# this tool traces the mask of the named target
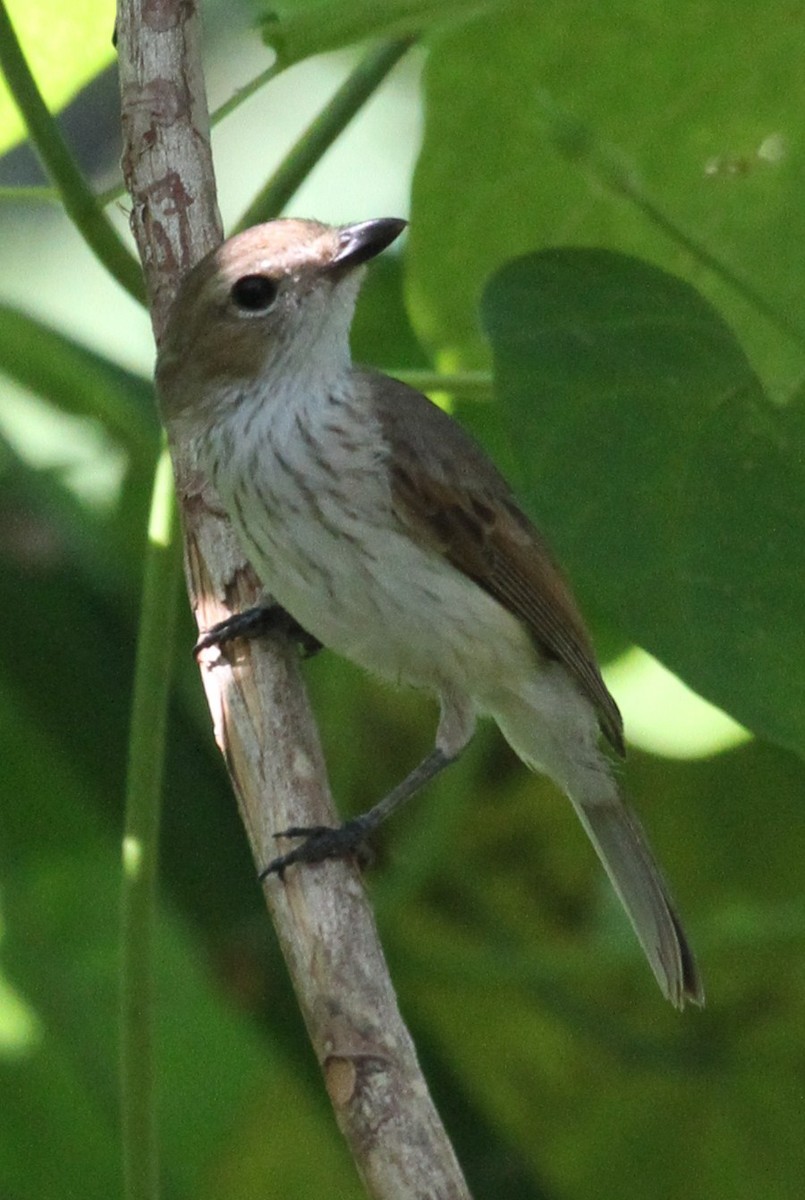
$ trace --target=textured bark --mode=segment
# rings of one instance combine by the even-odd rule
[[[401,1020],[364,887],[353,863],[330,862],[288,871],[284,883],[273,875],[263,887],[338,1123],[347,1138],[368,1194],[384,1200],[419,1197],[430,1200],[455,1200],[470,1195],[421,1075],[410,1036]],[[201,61],[198,11],[192,0],[121,0],[117,16],[124,141],[123,168],[133,202],[132,225],[144,268],[157,341],[180,277],[222,238],[209,143],[209,125]],[[276,853],[274,830],[335,822],[317,731],[308,706],[295,649],[282,642],[238,643],[235,651],[205,660],[202,675],[217,740],[229,769],[257,868],[263,867]],[[188,592],[200,629],[255,603],[260,591],[226,521],[182,445],[171,445],[183,522]]]

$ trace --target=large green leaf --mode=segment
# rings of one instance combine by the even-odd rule
[[[113,59],[112,35],[114,26],[114,4],[109,0],[72,0],[67,4],[54,0],[6,0],[11,20],[33,73],[49,107],[55,111],[63,107],[75,94]],[[0,75],[0,154],[24,136],[25,126],[4,81]]]
[[[513,429],[528,498],[572,572],[634,639],[656,654],[696,689],[762,735],[805,754],[805,674],[791,665],[805,661],[802,603],[805,584],[805,484],[801,446],[802,413],[771,406],[739,345],[714,309],[691,286],[637,259],[607,251],[568,249],[531,254],[508,265],[490,283],[483,305],[484,322],[493,345],[500,393]]]
[[[138,467],[153,466],[158,448],[158,428],[152,387],[150,383],[32,316],[0,302],[0,372],[53,404],[62,411],[99,420],[110,435],[119,441],[132,457]]]
[[[760,305],[739,300],[730,285],[645,208],[651,201],[781,311],[782,322],[805,324],[799,257],[790,249],[805,242],[805,208],[801,202],[805,146],[798,133],[805,100],[805,31],[784,8],[716,0],[711,3],[622,0],[612,6],[589,0],[547,0],[542,4],[521,3],[516,12],[495,13],[432,35],[425,77],[426,127],[414,184],[409,252],[409,297],[417,330],[451,367],[488,361],[475,314],[484,282],[491,272],[516,255],[555,244],[603,245],[646,257],[698,284],[730,320],[754,361],[774,388],[787,388],[803,369],[803,336],[792,338],[759,316]]]

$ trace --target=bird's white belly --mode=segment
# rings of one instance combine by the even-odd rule
[[[214,476],[215,485],[237,529],[247,555],[268,591],[302,626],[325,645],[381,677],[441,691],[458,691],[477,696],[495,680],[533,668],[534,652],[526,631],[512,615],[435,551],[415,543],[393,514],[387,473],[370,440],[340,457],[328,446],[329,458],[323,467],[300,439],[264,440],[258,451],[232,458]]]

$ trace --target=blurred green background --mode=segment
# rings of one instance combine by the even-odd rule
[[[282,0],[270,31],[291,66],[214,131],[222,213],[228,228],[354,63],[362,38],[420,28],[424,35],[298,192],[289,211],[331,221],[410,215],[411,230],[400,257],[388,254],[372,268],[355,325],[355,356],[388,369],[490,370],[493,357],[479,315],[494,338],[499,400],[445,399],[495,454],[569,566],[632,740],[623,776],[676,893],[705,975],[708,1008],[679,1015],[663,1003],[618,906],[565,801],[516,761],[493,729],[482,728],[466,755],[385,831],[368,882],[401,1003],[435,1096],[476,1198],[798,1198],[805,1175],[804,679],[805,492],[801,379],[805,365],[803,134],[805,29],[797,12],[742,3],[450,3]],[[10,191],[45,182],[0,96],[0,593],[4,615],[0,655],[0,1194],[22,1200],[120,1193],[116,1028],[119,855],[127,728],[145,526],[157,435],[149,378],[153,354],[147,316],[105,275],[56,205]],[[335,1127],[260,894],[189,653],[195,635],[183,606],[171,714],[162,853],[158,967],[160,1115],[165,1197],[360,1197],[361,1189]],[[425,697],[386,690],[325,653],[305,666],[341,811],[361,812],[430,746],[437,713]],[[14,20],[36,15],[25,48],[45,43],[38,78],[53,89],[70,143],[99,190],[116,181],[116,82],[111,68],[112,4],[89,0],[63,13],[44,1],[10,6]],[[209,3],[206,13],[207,74],[213,108],[272,61],[256,30],[257,6]],[[703,296],[628,264],[625,253],[679,277]],[[125,230],[125,197],[110,209]]]

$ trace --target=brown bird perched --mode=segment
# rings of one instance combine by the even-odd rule
[[[303,220],[276,220],[233,237],[199,263],[181,285],[159,354],[156,378],[164,417],[179,443],[189,443],[238,533],[242,547],[274,603],[220,624],[199,641],[203,647],[287,622],[374,674],[436,693],[441,709],[434,750],[389,794],[367,813],[337,828],[285,831],[304,840],[263,874],[353,851],[396,808],[461,752],[472,736],[478,714],[489,714],[523,762],[553,779],[570,799],[614,886],[664,994],[677,1006],[704,1001],[695,961],[638,820],[622,801],[609,761],[598,745],[599,729],[619,755],[624,752],[621,714],[603,681],[579,609],[542,536],[519,507],[508,485],[483,451],[454,420],[420,393],[388,376],[352,365],[348,335],[365,263],[387,247],[406,226],[400,219],[378,219],[340,228]]]

